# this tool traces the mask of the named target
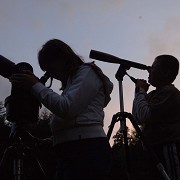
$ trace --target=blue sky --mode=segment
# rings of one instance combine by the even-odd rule
[[[180,59],[180,13],[179,9],[180,5],[180,0],[140,0],[136,1],[132,0],[53,0],[15,0],[1,0],[0,5],[0,54],[8,58],[12,61],[16,63],[24,61],[29,63],[33,66],[35,74],[40,77],[44,74],[40,69],[37,62],[37,53],[41,46],[48,40],[53,38],[57,38],[62,40],[69,44],[73,49],[87,61],[92,61],[88,57],[91,49],[101,51],[121,58],[148,65],[150,65],[156,56],[162,54],[171,54]],[[119,94],[118,82],[115,77],[119,65],[115,64],[107,63],[95,60],[96,64],[99,65],[104,72],[111,79],[114,84],[114,89],[112,95],[112,99],[109,105],[105,110],[105,131],[107,132],[112,116],[116,113],[120,111]],[[123,80],[123,86],[124,108],[126,112],[131,112],[132,104],[134,93],[134,85],[126,75]],[[0,77],[0,100],[4,100],[10,93],[11,86],[7,79]],[[147,79],[148,75],[145,71],[132,68],[127,72],[134,77]],[[57,92],[59,88],[59,83],[54,81],[53,88]],[[174,83],[180,90],[180,75]],[[119,127],[119,123],[115,127],[115,132]]]

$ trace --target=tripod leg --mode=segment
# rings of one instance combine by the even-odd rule
[[[41,177],[45,180],[47,180],[47,176],[40,162],[36,156],[32,149],[26,148],[25,147],[25,152],[30,159],[31,157],[31,160],[35,166],[35,167],[39,168],[38,169],[41,173]]]
[[[115,115],[113,115],[111,123],[109,127],[109,129],[107,133],[107,137],[109,141],[115,124],[117,121],[117,119],[118,117],[116,113]]]
[[[10,164],[11,162],[14,151],[14,150],[13,146],[10,146],[6,148],[3,154],[3,156],[0,163],[0,179],[5,179],[5,177],[9,179],[10,176],[12,172],[11,171],[12,165]]]
[[[39,168],[39,169],[41,172],[44,178],[47,179],[46,174],[43,168],[42,167],[42,166],[39,160],[36,158],[35,160],[37,165]]]
[[[129,164],[129,150],[128,143],[127,132],[126,121],[125,116],[121,113],[116,113],[113,117],[107,134],[108,140],[110,139],[114,126],[116,122],[120,121],[121,125],[120,134],[121,132],[123,136],[124,150],[123,152],[125,156],[125,161],[124,163],[126,179],[130,180],[128,179],[130,179],[129,167],[130,169]]]
[[[13,175],[14,173],[15,180],[20,180],[23,178],[21,178],[23,174],[23,160],[21,159],[14,159],[13,166]]]

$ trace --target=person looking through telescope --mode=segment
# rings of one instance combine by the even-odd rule
[[[141,124],[143,128],[142,130],[147,141],[153,149],[161,161],[164,166],[167,173],[170,179],[176,180],[180,180],[180,162],[179,164],[180,152],[180,91],[172,84],[176,78],[178,74],[179,68],[179,62],[174,56],[170,55],[158,55],[155,59],[152,66],[149,70],[149,74],[148,83],[144,80],[138,79],[135,86],[135,96],[133,102],[133,106],[132,113],[134,118],[137,123]],[[147,92],[150,84],[156,88],[148,93]],[[158,179],[162,179],[159,176]]]
[[[53,134],[53,143],[57,158],[57,165],[56,180],[101,180],[105,180],[110,170],[111,164],[111,157],[110,146],[106,135],[103,129],[104,109],[110,101],[110,95],[113,88],[113,84],[106,75],[104,75],[100,68],[93,63],[84,63],[82,59],[77,55],[74,52],[67,44],[60,40],[56,39],[53,39],[46,42],[43,46],[38,55],[39,64],[42,70],[47,72],[51,77],[59,80],[62,84],[62,93],[61,95],[44,86],[32,72],[26,71],[21,74],[14,74],[9,78],[11,82],[29,91],[46,107],[54,114],[50,122],[50,126]]]

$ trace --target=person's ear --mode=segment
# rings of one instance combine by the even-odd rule
[[[172,74],[170,70],[171,69],[167,69],[165,73],[164,71],[164,75],[163,75],[165,79],[168,83],[171,83],[172,79]]]
[[[171,78],[171,74],[172,74],[170,70],[171,69],[167,69],[165,73],[165,75],[167,78]]]

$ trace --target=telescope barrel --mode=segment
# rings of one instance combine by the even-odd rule
[[[102,52],[94,50],[91,50],[90,53],[89,57],[93,59],[94,59],[106,62],[118,64],[124,65],[129,67],[133,67],[139,69],[146,70],[150,69],[148,68],[150,67],[143,64],[138,63],[123,59],[119,58],[109,54]]]
[[[0,75],[1,75],[6,78],[9,78],[11,75],[14,69],[15,63],[14,63],[8,59],[1,55],[0,56]]]

